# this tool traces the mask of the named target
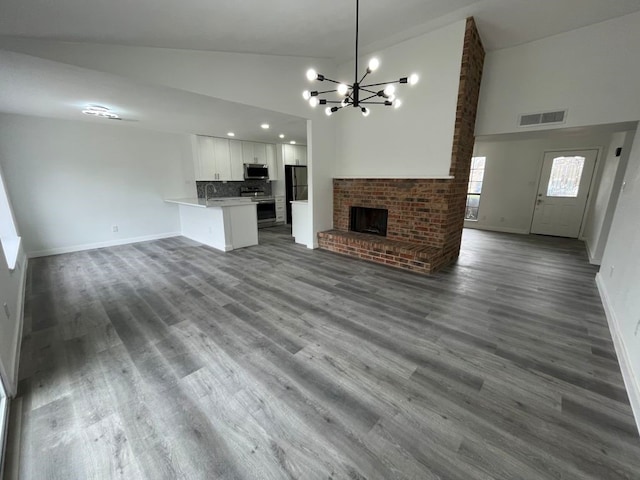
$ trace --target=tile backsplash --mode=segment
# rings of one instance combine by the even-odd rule
[[[262,188],[267,196],[271,196],[271,183],[264,180],[248,180],[244,181],[230,181],[226,182],[216,181],[196,181],[197,193],[198,198],[205,198],[205,189],[208,184],[212,184],[214,187],[209,187],[208,192],[209,198],[216,197],[236,197],[240,196],[240,191],[241,187],[258,187]]]

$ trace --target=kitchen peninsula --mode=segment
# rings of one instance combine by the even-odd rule
[[[186,237],[225,252],[258,244],[257,219],[256,203],[252,202],[250,198],[232,197],[216,199],[191,198],[165,199],[166,202],[178,205],[181,225],[181,234]]]

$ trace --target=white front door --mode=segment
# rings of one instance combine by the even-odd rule
[[[546,152],[544,159],[531,229],[531,233],[538,234],[577,238],[580,230],[597,155],[597,150],[586,150],[566,152]]]

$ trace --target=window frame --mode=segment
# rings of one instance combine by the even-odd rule
[[[484,179],[484,175],[486,168],[486,156],[479,156],[473,156],[471,160],[466,196],[465,213],[464,221],[478,222],[479,218],[479,212],[482,190]],[[477,197],[477,206],[470,205],[470,197]],[[472,190],[472,184],[479,184],[478,192]],[[478,171],[482,172],[479,181],[473,173]],[[482,159],[482,168],[477,168],[476,166],[479,159]],[[475,210],[475,218],[469,215],[470,210]]]

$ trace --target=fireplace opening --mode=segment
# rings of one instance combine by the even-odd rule
[[[362,207],[353,207],[352,205],[350,213],[350,230],[356,232],[372,234],[382,236],[386,236],[387,227],[388,211],[387,209],[370,208]]]

